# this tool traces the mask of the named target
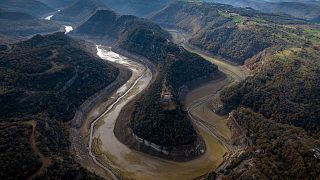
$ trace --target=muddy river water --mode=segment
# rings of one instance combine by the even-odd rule
[[[216,93],[225,86],[234,81],[238,76],[234,77],[230,74],[227,79],[218,79],[213,81],[190,92],[187,97],[187,106],[193,107],[189,109],[189,114],[195,117],[195,126],[206,143],[207,149],[203,155],[193,160],[186,162],[177,162],[165,160],[132,150],[118,141],[114,133],[114,129],[117,118],[123,107],[138,94],[142,92],[147,87],[151,81],[153,76],[151,70],[139,62],[133,61],[112,51],[108,47],[97,46],[97,55],[104,60],[110,61],[124,65],[133,72],[131,78],[122,87],[117,90],[113,96],[118,98],[107,109],[101,116],[91,123],[90,133],[89,152],[95,163],[110,173],[115,180],[118,177],[124,178],[143,179],[192,179],[207,174],[219,166],[223,161],[223,156],[230,151],[227,146],[215,135],[213,135],[212,127],[196,122],[198,119],[213,125],[216,130],[220,131],[220,134],[227,139],[230,135],[223,117],[219,117],[212,112],[206,109],[208,101],[210,96]],[[222,62],[208,56],[207,59],[213,63],[217,64],[222,71],[232,71],[232,74],[239,74],[237,67],[229,64],[218,64]],[[201,112],[206,110],[206,114]]]

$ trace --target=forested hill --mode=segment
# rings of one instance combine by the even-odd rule
[[[228,5],[210,3],[177,1],[153,16],[152,20],[164,26],[174,27],[180,29],[189,33],[191,38],[189,43],[213,54],[238,64],[243,64],[246,60],[255,56],[260,53],[278,50],[289,46],[303,44],[305,41],[303,29],[296,27],[309,24],[302,20],[293,18],[287,15],[278,15],[262,13],[249,8],[238,8]]]
[[[268,58],[264,65],[252,77],[248,77],[245,81],[241,82],[222,91],[220,98],[224,104],[223,108],[229,112],[234,109],[231,115],[243,129],[245,135],[253,142],[243,155],[234,160],[226,169],[223,174],[219,173],[212,176],[221,176],[228,179],[238,178],[247,179],[253,176],[263,180],[267,177],[272,177],[276,179],[293,179],[297,178],[306,179],[318,179],[320,166],[319,160],[320,146],[320,103],[320,48],[319,44],[311,45],[300,48],[291,48],[280,52]]]
[[[257,73],[253,76],[235,86],[226,89],[221,95],[222,101],[233,107],[242,106],[251,108],[252,110],[261,114],[278,122],[304,128],[311,135],[318,138],[320,137],[320,92],[320,50],[319,45],[306,48],[294,48],[283,51],[273,56],[266,62],[267,64]]]
[[[33,35],[39,33],[45,33],[59,31],[59,30],[61,26],[55,22],[49,21],[43,19],[39,19],[33,16],[26,13],[20,12],[8,11],[1,9],[0,10],[0,34],[4,35],[17,36],[28,36]]]
[[[119,47],[130,52],[144,56],[154,63],[158,65],[159,74],[154,83],[149,90],[137,103],[132,117],[131,126],[135,134],[144,139],[161,146],[170,147],[175,147],[185,145],[195,146],[199,139],[187,114],[181,107],[178,97],[179,88],[184,84],[192,80],[208,76],[213,74],[217,74],[218,70],[216,66],[210,63],[199,56],[191,53],[169,41],[169,33],[163,30],[157,25],[146,20],[128,15],[118,15],[111,11],[102,10],[98,12],[94,15],[85,23],[75,30],[72,34],[100,37],[99,39],[109,40],[111,38],[115,38],[116,44]],[[172,98],[168,104],[163,105],[163,94],[167,94]],[[189,157],[199,155],[194,154]]]
[[[70,121],[73,117],[78,107],[88,98],[114,81],[119,73],[118,69],[107,63],[93,57],[86,52],[82,50],[78,42],[74,41],[63,33],[57,33],[50,35],[42,36],[38,35],[26,41],[10,45],[1,45],[0,52],[0,123],[1,144],[0,169],[0,179],[6,179],[10,178],[25,179],[36,173],[40,168],[44,176],[56,179],[60,179],[69,178],[73,179],[79,177],[85,178],[96,177],[82,168],[70,158],[68,136],[68,126],[66,122]],[[39,154],[44,156],[44,158],[39,158]]]
[[[80,24],[86,21],[91,16],[99,9],[108,9],[106,5],[102,2],[99,0],[77,0],[53,16],[52,19],[53,20],[71,23],[76,24]]]

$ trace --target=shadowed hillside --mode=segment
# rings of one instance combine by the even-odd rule
[[[86,21],[91,16],[99,9],[107,9],[107,6],[99,0],[77,0],[75,2],[59,12],[52,17],[52,20],[54,20],[71,23],[76,24],[81,24],[81,23]]]
[[[37,17],[42,17],[46,15],[55,11],[56,10],[39,1],[35,0],[1,0],[0,4],[0,8],[5,9],[3,10],[18,12],[23,12],[31,15]]]
[[[1,179],[12,178],[17,178],[25,179],[33,175],[60,179],[81,177],[86,179],[96,177],[85,170],[72,159],[69,153],[68,128],[67,122],[72,119],[77,109],[85,100],[105,87],[115,80],[119,72],[116,68],[87,54],[78,43],[62,33],[56,33],[56,34],[44,36],[37,35],[29,40],[10,45],[3,45],[0,51],[0,103],[3,105],[0,107],[1,135],[1,158],[0,175]],[[17,173],[16,169],[21,169]]]
[[[153,1],[147,0],[103,0],[108,6],[117,12],[122,14],[126,14],[139,16],[144,17],[142,16],[147,16],[163,8],[171,2],[173,0],[151,0]]]
[[[0,34],[6,35],[17,36],[26,36],[33,35],[39,33],[47,33],[57,31],[59,31],[60,27],[60,25],[54,22],[41,19],[38,19],[28,14],[20,12],[11,12],[0,9],[0,24],[1,28],[0,30]]]

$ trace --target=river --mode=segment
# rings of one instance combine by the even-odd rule
[[[230,134],[225,122],[225,117],[220,117],[209,110],[207,104],[211,97],[217,93],[224,87],[235,81],[239,81],[243,79],[245,75],[240,67],[229,64],[199,52],[189,47],[184,47],[188,50],[196,53],[218,66],[220,70],[228,75],[228,79],[218,79],[213,81],[190,92],[187,97],[188,101],[189,113],[193,120],[196,127],[206,143],[207,151],[199,158],[186,162],[176,162],[162,159],[132,150],[118,141],[114,134],[114,129],[117,118],[122,108],[138,94],[146,88],[151,81],[152,77],[151,71],[142,64],[131,60],[116,53],[107,48],[101,46],[97,46],[97,55],[102,59],[123,65],[130,69],[133,73],[132,77],[116,92],[118,98],[102,115],[91,124],[90,133],[89,152],[93,159],[98,165],[112,174],[115,179],[115,176],[124,178],[143,179],[192,179],[206,174],[217,168],[223,161],[223,156],[228,153],[232,149],[227,141]],[[201,111],[206,111],[206,113],[201,113]]]
[[[64,28],[63,28],[65,32],[65,34],[69,33],[69,32],[73,31],[73,27],[69,25],[63,25]],[[55,13],[51,14],[44,18],[46,20],[50,21],[53,16],[57,13],[61,11],[59,10],[58,9]]]

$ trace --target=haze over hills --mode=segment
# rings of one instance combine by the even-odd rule
[[[307,24],[307,22],[284,15],[277,15],[261,13],[257,11],[250,9],[235,8],[228,5],[209,3],[203,3],[199,2],[193,3],[179,1],[169,5],[168,7],[151,17],[152,20],[166,27],[181,29],[190,35],[189,43],[213,54],[218,55],[234,63],[243,64],[246,60],[266,51],[272,51],[299,43],[303,43],[304,40],[300,38],[301,32],[294,27],[290,28],[290,24]]]
[[[60,21],[70,23],[76,24],[80,24],[86,21],[91,16],[99,9],[108,9],[106,5],[102,2],[99,0],[79,0],[71,4],[56,14],[52,17],[52,20]]]
[[[75,2],[77,0],[38,0],[41,2],[49,6],[50,7],[54,8],[58,10],[60,10]]]
[[[0,8],[5,9],[3,10],[18,12],[23,12],[31,15],[37,17],[42,17],[46,15],[55,11],[56,10],[43,3],[39,1],[33,0],[2,0],[0,4]]]
[[[60,27],[60,25],[54,22],[45,20],[43,19],[39,19],[28,14],[20,12],[11,12],[0,9],[0,24],[1,28],[0,30],[0,34],[6,35],[17,36],[26,36],[33,35],[39,33],[47,33],[52,32],[59,31]]]
[[[263,12],[270,13],[283,13],[291,15],[295,17],[304,19],[319,23],[320,11],[320,2],[318,1],[264,1],[246,0],[242,1],[234,0],[205,0],[208,2],[213,2],[225,4],[229,4],[238,7],[250,7]]]
[[[113,9],[121,14],[127,14],[139,16],[146,16],[150,15],[155,12],[163,8],[171,2],[173,1],[171,0],[151,0],[153,1],[145,0],[103,0],[107,5],[109,7]]]

